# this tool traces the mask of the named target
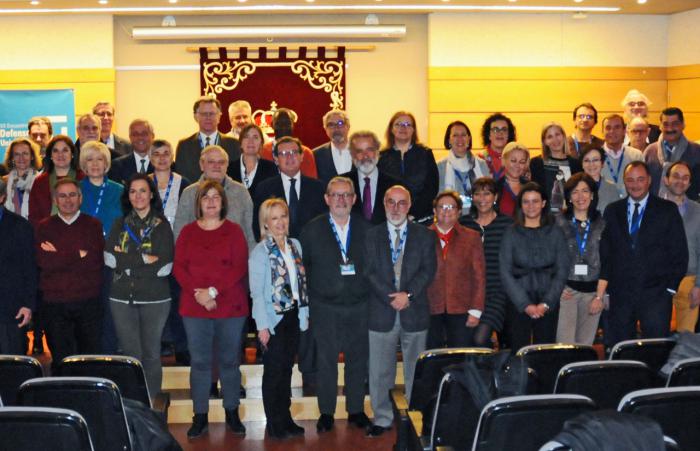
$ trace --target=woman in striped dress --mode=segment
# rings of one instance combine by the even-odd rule
[[[480,232],[484,248],[486,267],[486,292],[485,307],[478,325],[474,333],[474,342],[476,346],[492,347],[491,336],[495,330],[500,335],[503,330],[504,322],[506,315],[507,300],[501,284],[499,269],[499,251],[502,237],[505,231],[513,222],[512,218],[496,211],[497,190],[495,181],[487,176],[476,180],[473,185],[471,214],[463,217],[460,222],[465,226]]]

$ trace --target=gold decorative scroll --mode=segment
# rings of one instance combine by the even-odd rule
[[[249,61],[239,61],[241,62],[225,61],[223,62],[217,61],[204,63],[202,72],[205,83],[205,95],[212,96],[225,90],[230,91],[234,90],[239,83],[255,72],[256,68],[255,64]]]
[[[331,102],[329,105],[332,109],[344,109],[344,98],[341,83],[344,71],[343,63],[336,61],[311,61],[299,60],[292,63],[291,67],[292,71],[310,84],[310,86],[316,89],[321,89],[330,94]]]

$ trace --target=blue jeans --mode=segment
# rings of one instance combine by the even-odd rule
[[[215,319],[183,317],[183,323],[186,331],[189,351],[191,356],[190,385],[194,414],[204,414],[209,412],[209,393],[211,382],[214,340],[217,344],[218,360],[223,399],[223,409],[236,409],[239,405],[239,394],[241,379],[239,364],[241,350],[242,330],[246,321],[246,317],[239,317]]]

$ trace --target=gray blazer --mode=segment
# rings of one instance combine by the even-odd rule
[[[604,213],[606,207],[611,203],[622,198],[615,184],[611,181],[601,177],[600,183],[597,194],[598,198],[597,208],[600,213]]]
[[[428,330],[430,318],[427,289],[433,280],[437,269],[435,236],[434,232],[420,225],[409,223],[403,257],[400,287],[400,291],[413,293],[409,307],[399,312],[402,329],[408,332]],[[393,268],[387,223],[385,222],[375,226],[368,231],[365,243],[365,276],[370,283],[369,306],[369,329],[378,332],[387,332],[392,329],[397,313],[390,304],[389,294],[395,292]]]
[[[689,255],[687,275],[697,275],[695,286],[700,286],[700,254],[700,204],[692,200],[688,199],[685,213],[682,217],[688,245]]]
[[[226,176],[224,183],[224,189],[227,197],[228,205],[228,210],[226,218],[238,224],[243,230],[248,246],[248,251],[251,252],[256,243],[252,230],[253,203],[248,191],[243,184],[239,183]],[[178,205],[174,225],[174,231],[176,240],[184,226],[196,220],[195,211],[195,199],[199,185],[203,180],[203,175],[198,183],[194,183],[187,187],[182,193]]]

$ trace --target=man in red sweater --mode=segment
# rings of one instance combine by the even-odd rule
[[[41,270],[40,287],[43,292],[42,316],[45,322],[45,329],[54,367],[65,357],[74,354],[99,354],[103,314],[100,299],[102,276],[104,242],[101,223],[91,216],[79,213],[82,198],[78,183],[71,179],[65,178],[56,182],[53,198],[59,213],[46,218],[39,223],[36,234],[37,252],[37,261]]]

